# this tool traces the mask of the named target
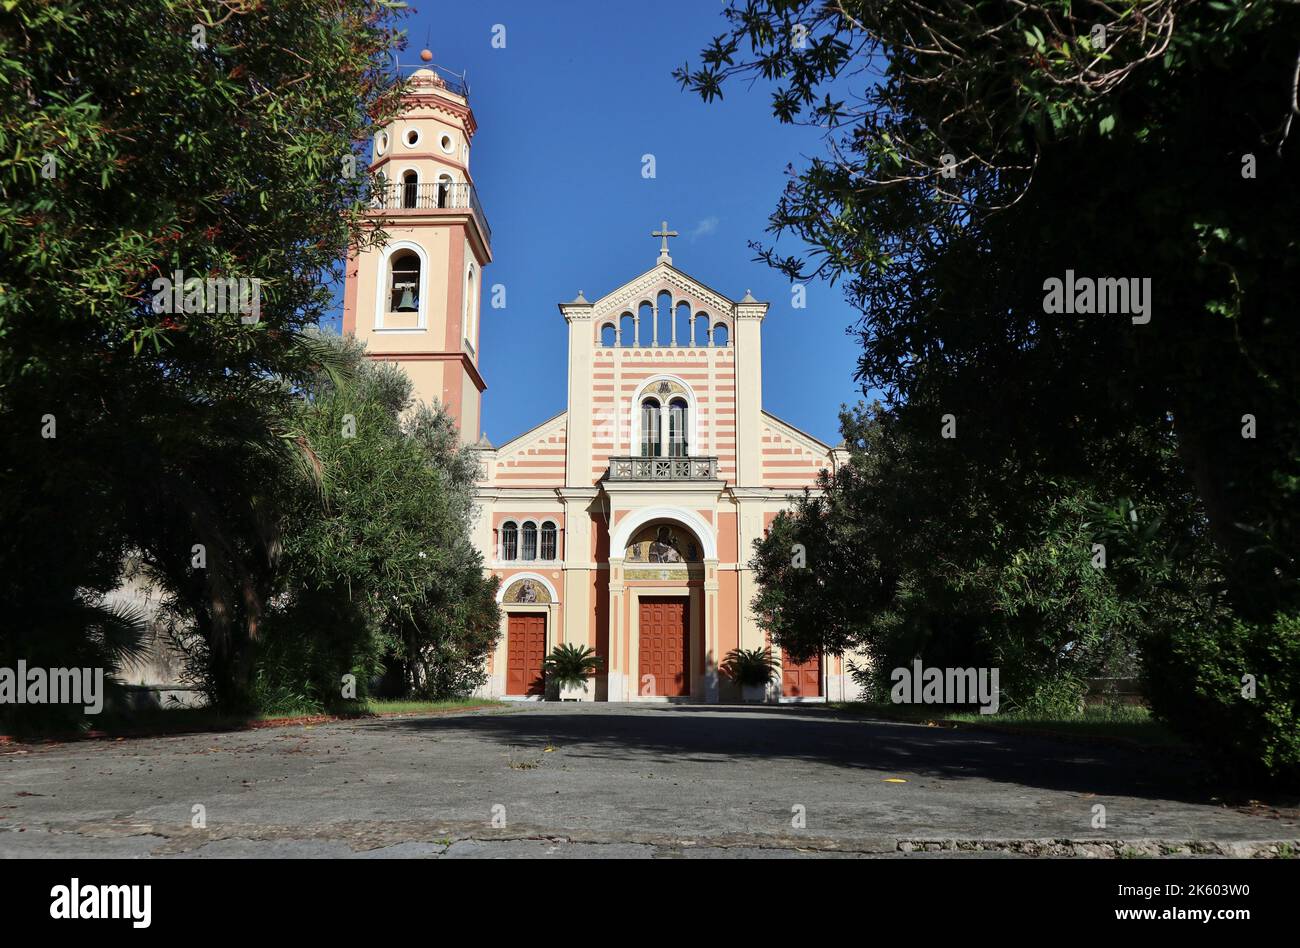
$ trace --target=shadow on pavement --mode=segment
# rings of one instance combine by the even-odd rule
[[[878,720],[823,708],[698,705],[620,705],[553,710],[542,704],[511,711],[437,718],[409,718],[364,725],[432,733],[457,730],[507,746],[549,741],[565,745],[566,755],[626,759],[644,764],[646,755],[674,758],[689,757],[718,764],[755,759],[801,761],[885,776],[910,775],[955,779],[980,779],[1060,791],[1202,803],[1217,803],[1207,770],[1196,760],[1101,745],[1084,745],[1024,735],[940,728]]]

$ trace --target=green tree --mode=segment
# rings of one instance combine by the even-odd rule
[[[1294,217],[1298,205],[1296,73],[1300,7],[1273,3],[1124,2],[1096,8],[1058,0],[1035,3],[748,0],[725,8],[730,25],[678,79],[710,100],[732,79],[756,75],[776,82],[772,110],[779,120],[825,127],[828,153],[794,173],[770,220],[774,234],[792,234],[812,248],[806,255],[782,256],[766,245],[759,254],[793,277],[838,280],[862,312],[860,377],[918,432],[932,437],[944,412],[961,418],[961,451],[993,468],[1008,458],[1051,475],[1093,478],[1088,448],[1113,433],[1173,430],[1184,482],[1198,496],[1238,613],[1259,618],[1298,604],[1296,491],[1300,481],[1299,349],[1289,312],[1300,266]],[[1047,314],[1044,282],[1069,270],[1081,276],[1150,278],[1150,323],[1135,324],[1125,316]]]
[[[759,588],[754,607],[779,644],[796,654],[863,652],[873,661],[866,679],[876,699],[887,693],[890,671],[917,658],[939,667],[998,666],[1007,709],[1070,711],[1081,697],[1085,678],[1104,673],[1134,674],[1139,641],[1149,632],[1153,614],[1164,617],[1173,609],[1172,596],[1149,568],[1136,578],[1132,571],[1147,558],[1122,556],[1107,513],[1087,484],[1010,479],[991,494],[954,450],[930,439],[915,438],[879,407],[843,415],[848,461],[775,521],[768,536],[756,544],[753,563]],[[1144,495],[1142,506],[1175,507],[1174,499]],[[1097,543],[1107,547],[1115,563],[1098,557]]]
[[[397,37],[393,5],[365,0],[274,0],[217,7],[191,0],[136,0],[112,4],[56,0],[7,7],[0,20],[0,516],[7,541],[0,550],[0,590],[7,616],[0,659],[48,652],[55,637],[71,655],[95,623],[78,624],[118,584],[127,555],[137,555],[183,597],[208,651],[219,703],[236,707],[248,701],[254,648],[274,582],[281,541],[276,482],[310,467],[301,434],[290,425],[293,383],[310,375],[323,354],[301,334],[331,306],[324,275],[338,275],[347,246],[378,237],[361,226],[369,180],[354,150],[396,106],[398,92],[383,68]],[[185,280],[228,277],[260,280],[258,314],[196,300],[170,313],[155,281],[179,272]]]
[[[301,480],[284,529],[280,594],[274,597],[259,663],[259,687],[263,705],[343,705],[342,675],[355,675],[358,697],[364,697],[370,681],[388,667],[399,673],[405,693],[432,698],[463,697],[483,682],[485,661],[498,636],[497,580],[484,574],[482,557],[472,543],[473,491],[480,469],[474,448],[461,445],[454,421],[441,406],[411,403],[411,381],[397,366],[365,359],[362,348],[354,341],[325,336],[321,341],[335,351],[341,371],[320,372],[302,389],[295,420],[312,448],[325,490],[324,506],[309,480]]]
[[[757,77],[774,82],[773,113],[780,121],[813,123],[826,131],[826,153],[792,172],[770,221],[772,234],[794,236],[810,249],[790,256],[756,243],[758,255],[793,278],[837,281],[862,313],[860,381],[883,394],[892,430],[915,449],[921,484],[945,489],[946,509],[933,510],[944,534],[925,539],[934,565],[921,571],[921,600],[949,615],[965,607],[941,595],[950,546],[975,526],[999,538],[990,566],[1002,579],[972,588],[1045,593],[1050,605],[1069,589],[1071,569],[1050,559],[1057,537],[1110,531],[1120,543],[1106,582],[1133,604],[1152,639],[1147,655],[1185,663],[1215,656],[1184,637],[1223,627],[1222,607],[1262,639],[1300,612],[1296,491],[1300,484],[1300,351],[1290,310],[1300,268],[1294,219],[1300,193],[1296,140],[1299,10],[1295,4],[1135,0],[1098,6],[1067,1],[744,0],[725,7],[729,26],[678,79],[707,100],[719,96],[730,79]],[[1061,312],[1051,303],[1051,282],[1084,277],[1134,279],[1145,300],[1119,315]],[[1153,688],[1157,712],[1233,754],[1187,704],[1164,702],[1167,689]],[[1289,676],[1276,676],[1268,700],[1279,714],[1297,701]],[[1111,523],[1127,497],[1138,510],[1137,527]],[[955,561],[961,581],[982,559],[971,554]],[[955,419],[957,438],[940,441],[943,417]],[[1085,508],[1097,511],[1084,530],[1068,527]],[[1169,669],[1189,681],[1197,668]],[[896,503],[888,489],[876,503]]]

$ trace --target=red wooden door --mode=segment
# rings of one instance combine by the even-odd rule
[[[690,692],[689,634],[687,600],[679,597],[641,597],[640,602],[639,625],[639,672],[637,692],[641,695],[674,696],[688,696]]]
[[[508,623],[506,695],[539,695],[543,693],[543,676],[542,667],[545,655],[546,633],[546,615],[537,613],[510,613]]]
[[[819,697],[823,694],[821,688],[822,678],[822,663],[820,654],[803,663],[794,663],[783,648],[782,653],[782,694],[786,697]]]

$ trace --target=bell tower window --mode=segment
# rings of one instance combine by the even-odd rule
[[[402,177],[402,207],[412,209],[417,207],[418,193],[418,174],[413,169],[404,173]]]
[[[467,267],[466,274],[466,282],[463,299],[464,303],[464,311],[462,315],[462,324],[464,328],[464,339],[470,351],[474,351],[479,311],[478,288],[479,287],[477,270],[474,264],[470,263]]]
[[[403,250],[392,255],[390,267],[390,282],[388,298],[389,313],[414,313],[419,311],[419,301],[421,269],[420,257],[413,251]]]

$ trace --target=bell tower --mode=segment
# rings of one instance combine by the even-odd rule
[[[412,379],[415,397],[422,401],[439,400],[459,423],[462,442],[475,443],[480,438],[482,393],[486,387],[478,368],[483,268],[492,261],[490,231],[469,170],[471,142],[477,128],[464,79],[432,65],[417,69],[409,78],[400,113],[374,135],[371,170],[384,179],[367,214],[387,233],[386,243],[348,256],[345,279],[343,329],[366,344],[368,357],[399,364]],[[428,64],[433,56],[425,49],[420,56]]]

